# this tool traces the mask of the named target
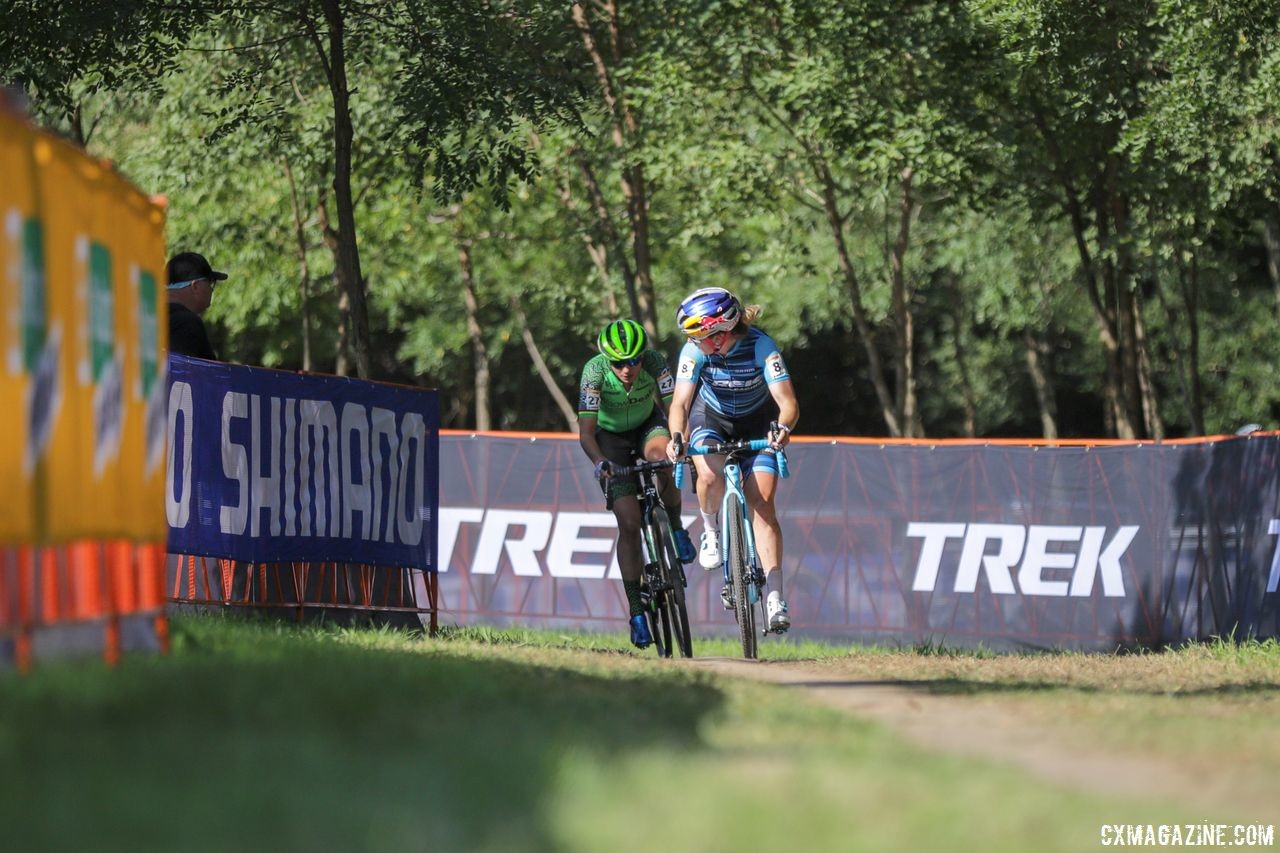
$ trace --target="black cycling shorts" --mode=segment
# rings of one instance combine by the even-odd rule
[[[697,397],[692,405],[689,418],[689,446],[698,446],[741,439],[754,440],[768,437],[770,425],[777,417],[778,411],[776,402],[771,399],[755,411],[737,418],[730,418],[711,409],[701,397]],[[776,452],[770,449],[741,457],[744,476],[756,471],[777,476]]]
[[[656,435],[670,436],[667,421],[660,408],[655,406],[650,417],[638,427],[623,433],[619,433],[597,428],[595,436],[602,453],[607,460],[617,466],[632,466],[638,458],[642,458],[645,445]],[[609,495],[614,498],[627,495],[636,495],[639,491],[639,480],[637,476],[610,478]]]

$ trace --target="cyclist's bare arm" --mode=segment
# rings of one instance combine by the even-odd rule
[[[790,430],[796,426],[799,416],[799,408],[793,384],[789,378],[769,385],[769,391],[780,409],[777,420],[784,428],[776,442],[777,448],[785,447],[790,439]]]
[[[673,436],[679,434],[686,442],[688,438],[687,422],[697,384],[689,382],[678,382],[670,404],[669,417],[670,430]],[[667,454],[669,459],[675,462],[675,442],[668,444]]]
[[[580,444],[583,450],[590,459],[594,466],[605,460],[596,438],[597,418],[594,414],[579,413],[578,421]]]

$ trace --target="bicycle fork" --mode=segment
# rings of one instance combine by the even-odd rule
[[[646,514],[642,521],[642,545],[644,560],[642,575],[644,582],[642,597],[646,607],[656,608],[656,603],[661,593],[668,591],[671,587],[670,583],[662,581],[658,566],[662,547],[666,544],[657,541],[652,515]]]
[[[749,508],[743,489],[743,482],[740,465],[731,461],[724,466],[726,489],[721,508],[721,528],[720,539],[723,575],[725,584],[732,590],[734,597],[743,591],[734,589],[729,566],[729,547],[727,525],[730,501],[736,499],[742,508],[742,528],[740,532],[744,539],[746,563],[746,592],[749,604],[755,605],[759,599],[758,558],[753,527],[751,521]]]

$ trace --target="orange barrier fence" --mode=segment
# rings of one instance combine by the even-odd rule
[[[403,614],[416,616],[433,636],[437,629],[438,577],[436,573],[413,569],[333,562],[288,562],[250,563],[220,558],[186,555],[168,555],[168,601],[186,605],[292,609],[300,621],[308,611],[345,611],[375,614]]]
[[[120,541],[100,542],[84,541],[62,546],[21,546],[0,549],[0,632],[15,667],[27,672],[35,658],[88,648],[101,649],[104,661],[114,666],[124,650],[140,645],[167,651],[168,634],[163,583],[164,555],[163,546]],[[123,628],[139,623],[144,630],[127,633]]]

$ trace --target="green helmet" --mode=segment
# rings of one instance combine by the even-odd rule
[[[629,319],[623,319],[611,323],[602,330],[598,338],[597,345],[600,352],[611,361],[626,361],[640,356],[646,348],[646,334],[641,324]]]

